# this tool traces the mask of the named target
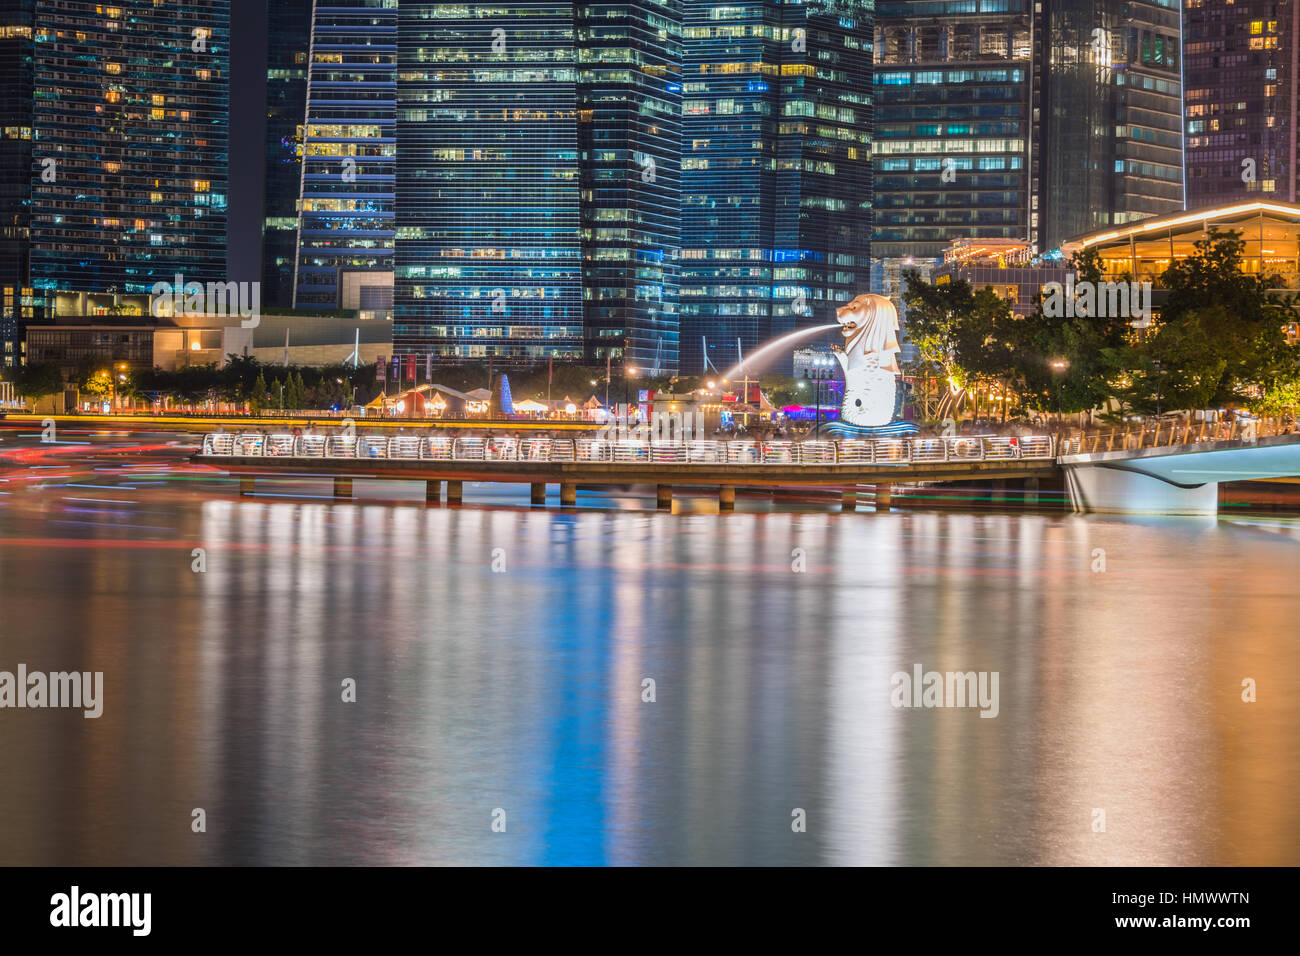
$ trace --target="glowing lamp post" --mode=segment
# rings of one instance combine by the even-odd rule
[[[635,377],[637,373],[637,369],[633,367],[628,367],[625,372],[625,407],[630,407],[630,379]]]
[[[833,377],[835,360],[831,355],[824,356],[818,355],[813,357],[810,369],[814,387],[815,424],[814,429],[814,435],[819,438],[820,430],[821,406],[823,383],[828,381]]]
[[[1063,393],[1065,382],[1065,374],[1068,370],[1069,366],[1069,362],[1063,358],[1054,359],[1049,363],[1054,375],[1058,378],[1057,396],[1058,402],[1058,429],[1063,426]]]

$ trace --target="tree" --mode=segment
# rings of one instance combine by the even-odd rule
[[[41,398],[61,392],[65,387],[62,371],[56,364],[38,363],[18,367],[14,371],[14,382],[16,391],[26,398],[36,402]]]
[[[254,384],[250,403],[254,412],[260,413],[267,404],[267,400],[268,388],[263,371],[259,368]]]
[[[1160,279],[1167,294],[1156,330],[1142,344],[1141,353],[1151,362],[1160,361],[1163,370],[1156,380],[1170,407],[1194,409],[1219,407],[1249,401],[1262,390],[1281,392],[1300,378],[1300,355],[1287,342],[1285,328],[1295,318],[1295,301],[1271,297],[1268,280],[1241,271],[1244,245],[1239,232],[1210,232],[1195,244],[1193,255],[1173,262]]]
[[[974,391],[999,384],[1006,400],[1016,377],[1016,365],[1014,360],[1015,322],[1009,304],[989,285],[976,291],[967,280],[960,279],[939,284],[927,283],[914,269],[905,273],[906,285],[903,300],[907,308],[907,340],[919,350],[920,361],[914,364],[918,371],[935,375],[961,388]],[[1002,401],[1001,407],[1004,418],[1010,401]]]
[[[1066,413],[1086,411],[1106,406],[1121,387],[1132,364],[1132,331],[1127,317],[1090,315],[1076,309],[1074,315],[1047,316],[1041,297],[1035,312],[1012,325],[1009,345],[1022,399],[1027,406],[1043,412],[1061,411]],[[1080,283],[1100,283],[1103,279],[1100,257],[1094,248],[1082,250],[1069,262]]]

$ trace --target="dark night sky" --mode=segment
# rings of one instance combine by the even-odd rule
[[[261,279],[260,258],[263,176],[263,145],[265,126],[265,65],[267,46],[267,0],[231,0],[231,56],[229,145],[230,183],[228,218],[228,279],[235,281],[256,281]]]

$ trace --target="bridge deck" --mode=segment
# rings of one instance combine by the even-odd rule
[[[1014,478],[1047,477],[1059,473],[1054,460],[957,461],[904,464],[836,463],[832,464],[533,461],[443,461],[395,459],[355,459],[198,455],[192,461],[217,467],[236,476],[323,477],[402,480],[450,480],[509,483],[563,483],[620,485],[650,483],[686,486],[793,487],[838,487],[850,484],[984,480]]]
[[[596,438],[523,438],[511,435],[439,436],[286,435],[208,434],[194,462],[212,465],[236,475],[327,476],[342,480],[354,478],[499,482],[511,483],[711,485],[751,487],[803,487],[1040,477],[1056,473],[1053,439],[1037,435],[1020,439],[993,436],[823,441],[624,440]]]

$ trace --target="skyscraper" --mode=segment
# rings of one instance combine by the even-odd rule
[[[884,0],[877,9],[877,231],[873,248],[881,256],[935,258],[952,239],[1022,239],[1042,253],[1057,248],[1065,238],[1097,228],[1174,211],[1183,205],[1178,0]]]
[[[155,283],[182,274],[186,281],[222,281],[226,267],[228,64],[229,0],[185,0],[164,5],[147,0],[124,0],[111,6],[80,0],[18,0],[9,4],[0,45],[5,73],[4,112],[18,121],[4,133],[5,182],[19,184],[1,197],[8,234],[27,244],[26,262],[9,247],[4,254],[5,356],[15,362],[22,321],[54,309],[95,315],[123,309],[119,296],[150,293]]]
[[[148,0],[132,0],[111,6],[85,0],[38,0],[36,5],[34,118],[31,269],[34,287],[104,293],[147,293],[161,277],[169,281],[176,272],[199,283],[225,279],[229,0],[189,0],[161,5]]]
[[[268,4],[268,37],[266,83],[267,117],[263,187],[263,205],[261,301],[265,305],[286,307],[292,304],[298,229],[298,203],[302,172],[302,137],[305,115],[313,0],[274,0]]]
[[[34,112],[34,53],[33,44],[35,0],[0,0],[0,15],[5,25],[0,31],[0,137],[0,305],[0,366],[18,365],[21,358],[21,321],[43,315],[43,308],[33,303],[34,293],[30,286],[30,206],[33,171],[32,153]]]
[[[511,0],[493,9],[404,1],[400,7],[397,131],[397,241],[394,304],[394,353],[432,355],[440,359],[495,358],[514,362],[555,358],[579,361],[584,353],[574,5],[547,0]]]
[[[609,357],[635,368],[673,370],[678,368],[678,278],[680,239],[681,63],[681,0],[646,0],[628,3],[575,3],[576,28],[580,206],[583,274],[583,304],[587,361],[601,364]]]
[[[1186,0],[1184,12],[1184,78],[1185,86],[1187,201],[1189,209],[1237,198],[1274,198],[1295,203],[1297,195],[1297,84],[1300,74],[1296,67],[1297,45],[1300,41],[1300,4],[1294,1],[1238,0],[1230,5],[1217,0]]]
[[[883,259],[934,259],[952,238],[1027,239],[1032,223],[1030,180],[1033,135],[1031,122],[1032,28],[1031,0],[973,3],[968,0],[882,0],[876,8],[875,223],[872,252]]]
[[[330,5],[316,4],[313,14],[304,133],[294,305],[298,309],[359,309],[386,313],[391,308],[394,222],[396,60],[398,0],[332,0]]]
[[[1037,0],[1035,108],[1041,118],[1034,172],[1039,232],[1031,237],[1042,251],[1058,248],[1065,238],[1183,209],[1182,63],[1179,0]]]
[[[681,369],[697,374],[705,369],[705,340],[710,364],[724,368],[735,362],[737,341],[744,350],[791,329],[833,321],[834,307],[869,286],[871,213],[872,3],[824,0],[801,4],[766,0],[724,6],[686,0],[684,28],[682,174]]]

